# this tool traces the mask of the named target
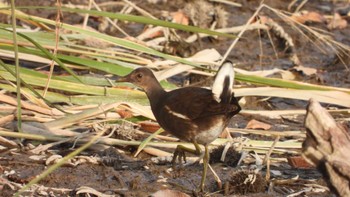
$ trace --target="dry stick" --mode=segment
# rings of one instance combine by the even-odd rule
[[[13,36],[14,47],[15,59],[15,67],[16,75],[17,93],[17,128],[19,132],[22,132],[22,126],[21,115],[22,117],[21,108],[21,89],[20,91],[21,86],[20,73],[19,67],[18,48],[17,41],[16,24],[15,5],[15,4],[14,0],[11,0],[11,16],[12,20]]]
[[[269,181],[271,177],[270,168],[270,162],[271,164],[270,159],[268,159],[266,163],[266,171],[265,180],[268,181]]]
[[[83,29],[86,29],[87,23],[88,23],[89,15],[87,12],[84,17],[83,25]],[[91,8],[93,0],[89,0],[88,8],[86,9],[91,10]]]
[[[257,29],[259,38],[259,48],[260,52],[259,59],[260,69],[262,70],[263,69],[262,66],[263,50],[262,41],[261,35],[261,33],[260,29]]]
[[[54,57],[55,56],[57,55],[59,39],[60,21],[60,16],[62,15],[61,10],[61,1],[59,0],[57,0],[57,10],[56,17],[55,34],[55,47],[53,53]],[[44,87],[43,97],[45,98],[47,92],[52,76],[55,64],[55,61],[53,60],[51,60],[50,67],[50,69],[48,77],[45,88]]]
[[[266,29],[266,32],[268,36],[272,46],[274,52],[277,60],[278,59],[279,59],[275,44],[274,43],[272,39],[271,33],[270,33],[269,29]]]
[[[293,0],[288,6],[287,8],[289,12],[291,9],[295,4],[295,3],[299,1],[300,0]]]
[[[296,9],[295,12],[299,12],[300,9],[306,4],[308,0],[303,0],[300,4]]]
[[[267,152],[263,161],[264,162],[262,163],[267,165],[266,176],[266,180],[269,180],[270,178],[270,156],[276,144],[280,139],[280,138],[279,134],[275,139],[268,152]]]
[[[240,32],[232,43],[231,45],[225,54],[220,63],[220,65],[225,61],[235,45],[236,45],[238,41],[246,30],[247,30],[248,27],[252,22],[257,15],[264,6],[264,4],[260,5],[256,11],[247,22],[241,32]]]
[[[40,107],[36,105],[31,104],[25,101],[21,101],[21,107],[22,107],[31,111],[32,111],[47,115],[63,115],[63,113],[54,111],[54,110],[49,109],[41,107]],[[9,96],[5,95],[0,95],[0,101],[4,103],[5,103],[15,106],[19,105],[18,104],[18,102],[16,103],[15,99]]]

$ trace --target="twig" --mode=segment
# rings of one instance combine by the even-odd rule
[[[15,61],[16,80],[17,96],[17,127],[19,132],[22,132],[22,123],[21,116],[22,118],[21,105],[21,87],[20,72],[19,67],[18,48],[17,41],[16,24],[15,5],[15,0],[11,0],[11,16],[12,20],[13,38],[14,45]]]
[[[59,33],[60,27],[60,18],[62,14],[61,11],[61,1],[59,0],[57,0],[57,10],[56,17],[55,34],[55,47],[53,53],[54,56],[57,56],[58,47],[59,39],[60,31]],[[55,64],[55,62],[52,58],[50,65],[50,69],[47,81],[44,89],[43,96],[45,98],[52,76]]]
[[[88,23],[89,15],[87,12],[84,17],[83,26],[84,29],[86,29],[87,23]],[[93,0],[89,0],[88,8],[86,9],[91,10],[91,8]]]
[[[271,146],[268,152],[267,152],[263,161],[264,162],[262,163],[267,165],[266,180],[269,180],[270,178],[270,156],[272,152],[280,138],[280,136],[277,136],[275,139],[275,140]]]
[[[230,46],[228,50],[227,50],[220,63],[220,65],[226,60],[228,56],[231,52],[234,47],[237,43],[238,41],[247,29],[248,27],[252,22],[258,14],[260,11],[264,6],[264,4],[263,4],[261,5],[260,5],[253,15],[250,18],[247,22],[242,30],[237,36]]]

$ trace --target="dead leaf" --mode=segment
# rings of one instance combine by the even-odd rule
[[[311,22],[322,23],[326,21],[325,17],[322,15],[316,12],[310,11],[312,12],[307,11],[303,11],[301,12],[295,13],[290,17],[294,20],[298,22],[303,24],[307,22]]]
[[[317,69],[303,66],[300,65],[298,66],[293,67],[295,70],[300,71],[306,75],[309,76],[317,73]]]
[[[269,130],[271,127],[271,125],[266,123],[261,122],[254,119],[250,120],[247,124],[246,129],[258,129]]]
[[[116,109],[116,112],[119,114],[122,119],[128,118],[132,118],[133,116],[132,112],[126,109]]]
[[[329,21],[328,26],[327,24],[328,29],[332,30],[333,29],[343,29],[347,27],[347,21],[341,17],[338,13],[335,13],[332,20]]]
[[[151,195],[153,197],[161,197],[165,196],[170,197],[189,197],[189,195],[181,192],[179,191],[167,189],[165,190],[160,190],[156,192]]]
[[[153,122],[147,121],[143,121],[139,122],[139,124],[142,130],[144,130],[148,132],[153,133],[160,129],[160,128],[159,124]]]
[[[154,73],[157,79],[158,80],[160,81],[176,75],[182,73],[189,71],[193,69],[193,67],[185,64],[178,64],[173,66],[168,69],[165,69],[161,71]]]
[[[273,22],[274,22],[273,19],[270,18],[270,17],[262,15],[260,15],[259,18],[259,22],[262,24],[267,24]]]
[[[205,49],[201,51],[198,52],[192,56],[186,59],[190,61],[201,62],[213,62],[217,61],[222,58],[222,57],[218,51],[216,49],[212,48],[210,49]]]
[[[157,27],[152,27],[147,29],[138,36],[136,40],[140,41],[148,39],[150,39],[163,36],[165,34],[163,33],[164,27],[155,26]]]
[[[189,24],[189,20],[188,15],[187,17],[183,11],[178,11],[176,12],[171,12],[170,15],[172,18],[172,22],[177,23],[184,25],[188,25]]]
[[[294,168],[299,168],[303,169],[310,168],[314,168],[314,166],[313,166],[306,161],[302,156],[291,156],[287,158],[289,165],[290,165]]]

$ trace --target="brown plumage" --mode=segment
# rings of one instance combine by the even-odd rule
[[[195,146],[196,150],[192,150],[179,145],[174,154],[173,162],[175,162],[177,156],[184,157],[183,151],[191,152],[200,155],[201,151],[198,144],[205,145],[204,168],[201,187],[203,191],[207,164],[209,159],[209,155],[207,147],[210,143],[216,139],[226,127],[230,119],[241,110],[237,100],[232,93],[232,90],[233,78],[230,73],[224,73],[233,70],[232,63],[227,62],[223,64],[226,66],[224,71],[218,73],[223,76],[216,77],[217,83],[213,82],[216,90],[212,90],[196,87],[186,87],[167,92],[162,87],[155,77],[151,70],[147,68],[140,68],[136,69],[126,76],[118,78],[117,82],[130,82],[142,88],[146,93],[150,102],[152,111],[156,119],[162,128],[184,141],[192,142]]]

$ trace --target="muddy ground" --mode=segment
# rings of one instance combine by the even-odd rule
[[[154,163],[150,156],[145,153],[136,158],[132,157],[137,147],[104,147],[97,146],[83,152],[81,158],[77,158],[76,164],[68,164],[60,168],[41,181],[35,191],[27,192],[24,196],[88,196],[84,194],[76,194],[84,186],[89,187],[107,195],[124,196],[147,196],[163,189],[172,189],[191,195],[200,195],[221,196],[225,195],[248,196],[286,196],[310,187],[314,184],[326,187],[319,172],[313,168],[294,168],[285,160],[271,163],[272,172],[270,180],[265,182],[266,168],[262,168],[255,178],[252,184],[242,184],[256,167],[254,162],[250,163],[244,163],[236,167],[240,155],[232,151],[230,155],[234,161],[223,163],[217,160],[212,163],[214,169],[222,180],[223,188],[219,189],[213,175],[209,171],[206,182],[206,193],[197,193],[197,188],[200,182],[202,165],[198,164],[184,166],[182,169],[172,171],[170,162]],[[304,66],[316,68],[318,73],[308,76],[293,69],[294,63],[291,59],[291,53],[286,51],[284,44],[278,42],[279,38],[272,36],[277,45],[278,58],[276,58],[267,33],[252,31],[247,32],[228,57],[240,67],[247,70],[257,70],[277,68],[291,70],[297,74],[298,80],[318,84],[350,88],[350,71],[346,68],[350,66],[349,57],[340,54],[343,58],[343,62],[339,60],[336,53],[327,48],[323,51],[318,50],[310,41],[302,38],[298,32],[282,23],[295,43],[295,52]],[[48,167],[45,163],[50,155],[59,155],[64,156],[71,151],[72,143],[66,143],[51,147],[48,151],[38,154],[32,153],[31,149],[40,143],[31,141],[22,141],[23,147],[19,149],[3,149],[0,153],[0,185],[1,189],[0,196],[12,196],[18,188],[6,182],[25,184]],[[258,116],[244,116],[239,114],[232,119],[231,127],[244,128],[249,120],[256,119],[272,125],[271,130],[283,131],[288,130],[299,130],[304,131],[302,115],[289,119],[268,119]],[[307,102],[289,99],[275,98],[264,100],[255,97],[248,99],[244,109],[278,110],[295,109],[305,109]],[[255,0],[245,1],[237,1],[242,7],[225,6],[228,15],[228,27],[243,25],[254,13],[260,2]],[[160,18],[162,11],[176,11],[184,7],[187,1],[169,1],[165,4],[162,0],[156,5],[140,1],[132,1],[155,16]],[[302,10],[315,11],[325,15],[333,15],[336,10],[347,6],[344,2],[333,3],[333,1],[307,1]],[[340,29],[328,30],[325,23],[315,23],[309,22],[309,26],[323,29],[332,35],[333,39],[345,45],[350,45],[350,26]],[[199,48],[193,49],[215,48],[223,55],[233,40],[222,38],[217,40],[213,39],[203,39]],[[264,2],[275,9],[288,10],[289,1],[277,0],[268,0]],[[122,26],[128,33],[135,36],[143,29],[143,25],[129,23]],[[295,196],[330,196],[330,191],[318,192],[313,186],[314,190],[306,190]],[[62,22],[73,23],[81,23],[83,17],[65,14]],[[31,1],[24,0],[16,2],[20,5],[40,5],[40,3],[53,5],[53,1]],[[51,18],[55,17],[54,13],[41,12],[30,10],[29,13]],[[282,22],[269,11],[265,10],[261,15],[267,15],[279,22]],[[273,155],[272,158],[287,158],[292,155]],[[261,139],[258,135],[244,135],[252,139]],[[121,37],[118,33],[106,30],[107,33]],[[69,1],[75,4],[81,3],[86,1]],[[90,20],[92,27],[98,22]],[[298,180],[290,180],[297,176]],[[218,157],[216,152],[212,157]],[[242,136],[238,133],[234,137]],[[349,17],[345,19],[350,23]],[[273,138],[263,137],[272,140]]]

